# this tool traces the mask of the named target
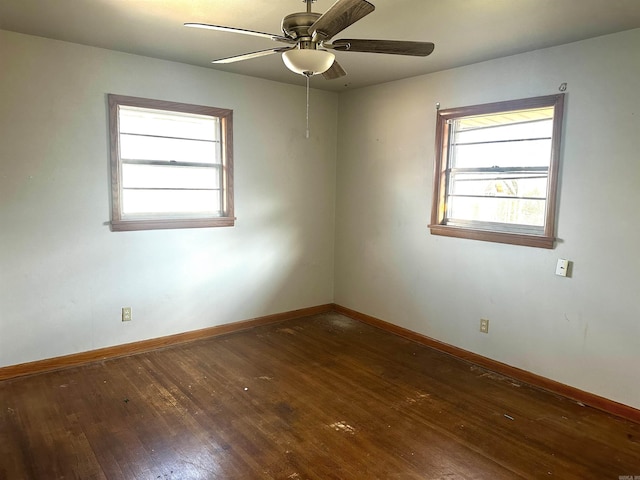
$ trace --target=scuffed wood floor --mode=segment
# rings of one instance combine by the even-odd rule
[[[362,479],[512,479],[516,478],[607,479],[640,475],[640,426],[505,378],[430,349],[337,314],[327,314],[277,324],[125,358],[50,373],[0,382],[0,479],[282,479],[293,480]]]

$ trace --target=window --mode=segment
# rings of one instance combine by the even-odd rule
[[[225,109],[114,95],[108,95],[111,151],[112,216],[111,223],[113,231],[178,228],[234,226],[233,202],[232,111]]]
[[[547,248],[554,247],[556,198],[564,94],[443,110],[438,110],[436,138],[436,155],[434,181],[434,194],[430,229],[432,234]]]

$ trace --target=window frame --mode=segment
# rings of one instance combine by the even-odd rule
[[[430,234],[461,238],[552,249],[555,243],[556,216],[560,154],[564,109],[564,94],[551,95],[446,109],[437,111],[433,193],[430,228]],[[447,189],[449,162],[449,141],[450,121],[460,118],[545,107],[553,107],[554,111],[551,144],[551,154],[549,164],[544,227],[542,234],[537,234],[517,232],[519,224],[514,224],[514,231],[492,230],[490,222],[474,222],[468,226],[447,224],[446,213]],[[488,228],[478,228],[480,224]]]
[[[123,231],[167,229],[222,227],[235,225],[233,186],[233,110],[221,108],[128,96],[108,94],[109,129],[110,145],[111,202],[111,219],[110,223],[112,231]],[[163,213],[146,215],[124,215],[122,211],[122,161],[120,153],[119,106],[136,107],[180,113],[187,113],[215,117],[219,119],[221,131],[221,160],[222,178],[221,182],[222,194],[221,215],[197,214],[172,215]]]

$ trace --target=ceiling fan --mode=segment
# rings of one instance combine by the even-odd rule
[[[283,35],[279,35],[232,27],[199,23],[184,23],[188,27],[195,27],[256,36],[287,44],[286,46],[262,50],[215,60],[211,63],[220,64],[236,62],[278,53],[282,53],[283,62],[293,72],[308,77],[319,74],[329,80],[343,77],[347,73],[335,59],[335,55],[328,50],[351,52],[364,52],[425,57],[434,51],[434,44],[429,42],[382,40],[348,39],[331,40],[334,36],[373,11],[376,7],[367,0],[338,0],[323,14],[311,12],[311,4],[317,0],[302,0],[306,5],[306,12],[292,13],[283,18],[281,27]]]

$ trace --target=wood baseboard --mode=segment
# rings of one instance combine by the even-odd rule
[[[491,359],[445,343],[374,317],[337,304],[325,304],[246,320],[177,334],[63,356],[3,367],[0,367],[0,380],[41,373],[144,352],[179,344],[231,333],[260,326],[333,311],[456,357],[463,360],[528,384],[565,397],[608,413],[640,423],[640,410],[611,400]]]
[[[463,360],[517,380],[600,410],[632,421],[640,423],[640,410],[624,404],[590,393],[532,373],[462,349],[368,315],[334,303],[333,310],[338,313],[408,339],[451,355]]]
[[[3,380],[61,369],[133,354],[145,352],[182,343],[189,342],[239,331],[263,325],[282,322],[288,320],[329,312],[333,310],[333,304],[327,304],[269,315],[237,322],[156,338],[68,355],[25,363],[8,366],[0,368],[0,380]]]

